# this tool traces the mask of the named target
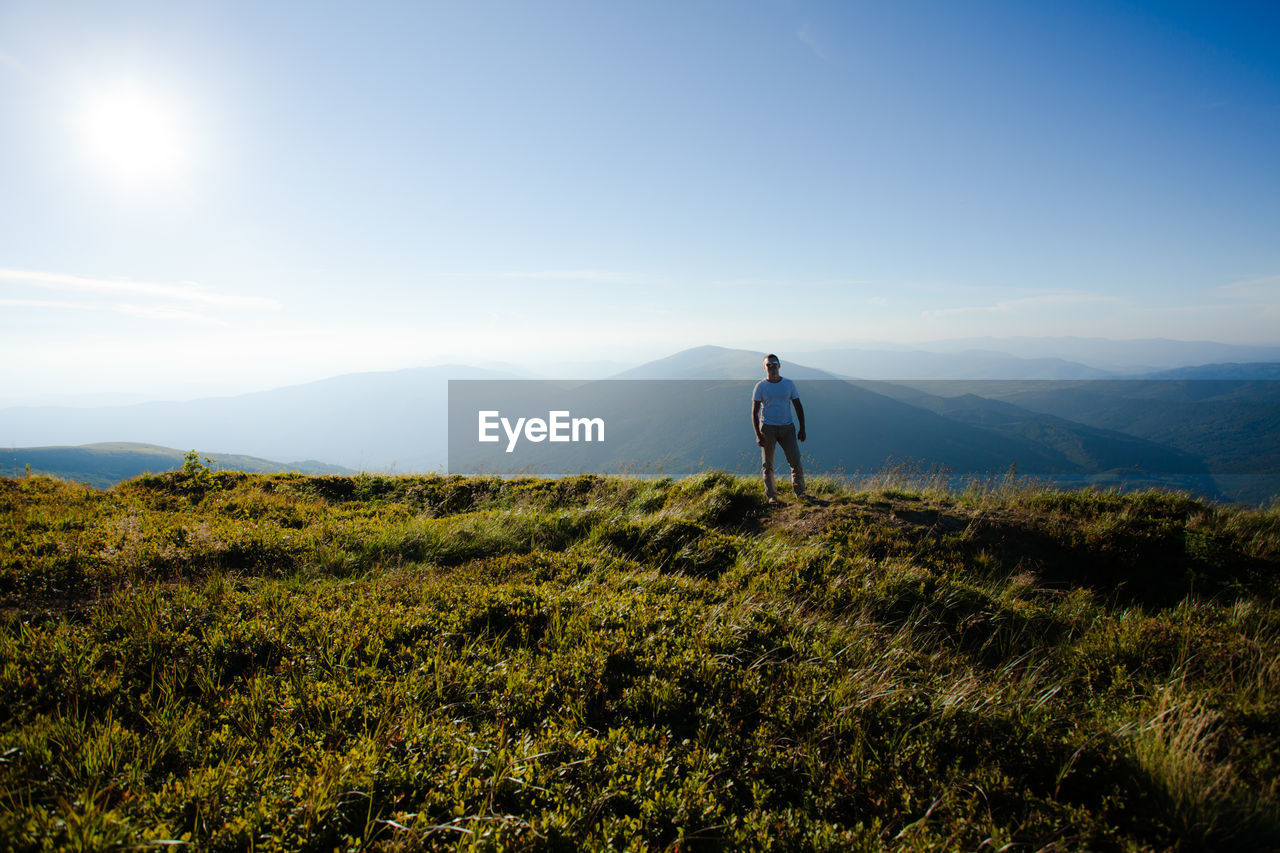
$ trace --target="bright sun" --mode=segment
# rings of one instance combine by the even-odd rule
[[[92,96],[83,111],[80,123],[89,154],[109,177],[130,185],[163,183],[180,177],[188,162],[189,146],[183,134],[178,113],[155,94],[136,88],[119,88]]]

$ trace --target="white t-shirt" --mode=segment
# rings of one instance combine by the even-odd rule
[[[761,379],[756,385],[753,392],[753,401],[762,403],[760,414],[760,422],[765,425],[784,425],[792,423],[791,400],[799,398],[794,382],[786,378],[781,378],[775,383]]]

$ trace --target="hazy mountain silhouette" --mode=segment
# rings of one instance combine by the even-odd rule
[[[1280,472],[1280,382],[1265,380],[1192,380],[1134,380],[1070,383],[974,383],[974,393],[1012,403],[1024,409],[1057,416],[1100,429],[1120,431],[1200,456],[1214,473],[1269,476]]]
[[[896,383],[880,382],[865,383],[867,387],[905,403],[934,412],[951,420],[980,427],[1015,441],[1026,442],[1050,450],[1083,472],[1134,470],[1187,475],[1208,473],[1204,462],[1198,455],[1146,439],[1133,436],[1117,429],[1103,429],[964,391],[972,382],[929,382],[927,387],[940,393],[927,393],[919,388]]]
[[[447,384],[450,378],[510,378],[509,374],[458,365],[443,365],[438,367],[350,374],[310,383],[243,395],[98,408],[18,407],[0,410],[0,440],[11,446],[83,445],[101,442],[131,441],[171,447],[215,447],[234,453],[266,458],[311,458],[358,470],[442,470],[446,460]]]
[[[1147,379],[1196,380],[1280,380],[1280,362],[1252,362],[1242,363],[1208,364],[1158,371],[1145,374],[1140,378]]]
[[[1087,379],[1111,377],[1110,372],[1081,363],[1058,358],[1025,358],[988,350],[970,350],[942,353],[919,350],[833,349],[791,353],[792,357],[842,375],[870,379]]]
[[[762,359],[768,353],[713,346],[701,346],[682,351],[615,374],[612,379],[763,379]],[[796,380],[842,378],[838,374],[796,363],[779,355],[783,375]]]
[[[1132,374],[1214,363],[1245,362],[1280,362],[1280,346],[1230,344],[1208,341],[1183,341],[1164,339],[1113,339],[1064,336],[1058,337],[1016,336],[1004,338],[980,337],[932,341],[914,348],[936,352],[953,353],[976,349],[1001,352],[1022,358],[1060,358],[1119,373]]]
[[[0,476],[17,477],[26,475],[28,465],[32,474],[44,474],[85,483],[100,488],[107,488],[121,481],[147,473],[160,473],[181,468],[184,463],[185,452],[177,449],[145,444],[121,442],[95,444],[76,447],[29,447],[0,450]],[[283,463],[256,457],[199,451],[200,460],[210,459],[215,470],[234,470],[259,473],[294,472],[306,474],[353,474],[349,469],[310,460]]]
[[[806,453],[815,469],[871,470],[893,460],[913,459],[959,471],[991,471],[1017,464],[1021,471],[1081,478],[1146,471],[1201,477],[1206,473],[1253,477],[1280,469],[1280,383],[1194,380],[1149,382],[1085,381],[843,381],[831,362],[820,368],[782,351],[783,374],[799,382],[812,425]],[[208,447],[261,459],[312,459],[354,470],[442,471],[447,463],[448,379],[520,380],[520,375],[459,365],[357,374],[245,395],[103,407],[13,407],[0,410],[0,441],[11,446],[72,446],[128,440],[174,448]],[[673,426],[640,448],[647,458],[666,458],[671,474],[691,466],[751,470],[758,464],[749,424],[749,384],[762,377],[761,352],[704,345],[616,373],[617,379],[699,380],[663,403]],[[643,428],[641,414],[615,379],[573,383],[584,402],[611,412],[613,436]],[[1182,370],[1180,376],[1270,375],[1275,365],[1222,363]],[[989,368],[1076,370],[1079,364],[993,360]],[[1266,498],[1269,480],[1227,493]],[[636,459],[609,458],[606,470],[620,470],[636,464]],[[1213,494],[1200,480],[1172,483]],[[543,393],[546,388],[530,381],[528,395]],[[969,370],[979,363],[954,355]],[[527,400],[545,414],[548,406]]]
[[[478,470],[547,473],[587,470],[614,472],[637,466],[641,471],[680,473],[712,466],[735,471],[755,470],[759,463],[749,421],[751,384],[762,377],[759,352],[708,346],[687,350],[619,374],[617,380],[548,384],[498,383],[466,389],[474,399],[456,399],[452,436],[462,437],[450,450],[450,468],[459,473]],[[1000,472],[1015,466],[1023,472],[1081,478],[1111,472],[1153,471],[1201,478],[1207,471],[1197,456],[1149,441],[974,396],[956,400],[889,383],[847,381],[782,356],[784,376],[797,380],[811,427],[804,450],[812,470],[872,471],[896,462],[913,461],[949,469],[956,474]],[[487,409],[531,416],[546,413],[551,407],[606,420],[611,441],[599,444],[526,445],[515,455],[493,445],[467,444],[475,433],[474,412]]]

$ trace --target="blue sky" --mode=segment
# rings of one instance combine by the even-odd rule
[[[0,399],[44,392],[246,390],[347,372],[457,362],[637,361],[704,344],[780,350],[877,341],[913,342],[983,335],[1067,335],[1280,344],[1280,11],[1270,3],[772,2],[44,3],[7,0],[0,20]]]

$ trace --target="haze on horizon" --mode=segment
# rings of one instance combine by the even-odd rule
[[[0,189],[0,396],[265,388],[342,373],[433,364],[605,360],[636,363],[697,345],[810,350],[868,340],[906,342],[987,336],[1153,337],[1280,345],[1280,11],[1273,3],[651,3],[526,2],[333,4],[220,2],[108,4],[15,0],[0,7]]]

